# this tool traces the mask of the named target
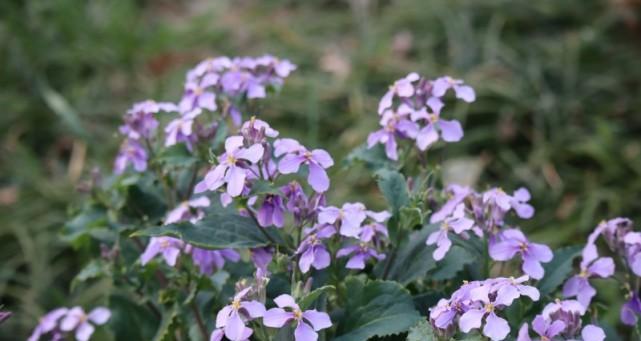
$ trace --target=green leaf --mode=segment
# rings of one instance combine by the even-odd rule
[[[475,261],[476,259],[472,253],[463,247],[457,245],[453,245],[443,260],[438,263],[435,271],[430,274],[430,278],[433,280],[445,280],[454,278],[458,273],[464,269],[466,265]]]
[[[392,259],[389,268],[387,279],[396,281],[402,284],[406,284],[425,276],[428,272],[436,267],[436,262],[431,255],[435,247],[424,245],[428,235],[436,228],[436,225],[426,225],[422,230],[411,233],[407,239],[399,246],[397,256]],[[375,273],[379,276],[382,276],[386,262],[379,262],[375,269]]]
[[[432,326],[428,323],[426,319],[422,319],[418,324],[411,328],[405,341],[438,341],[438,339],[435,335]]]
[[[172,308],[164,312],[161,322],[152,341],[161,341],[172,340],[172,334],[173,328],[177,319],[179,315],[179,309],[177,306],[173,306]]]
[[[305,295],[297,302],[303,311],[312,306],[312,305],[322,294],[330,292],[335,290],[335,287],[331,285],[327,285],[316,289]]]
[[[115,340],[149,340],[153,338],[158,328],[158,321],[149,311],[137,302],[133,302],[124,295],[115,294],[110,297],[109,306],[112,313],[109,323],[114,333]]]
[[[416,207],[402,207],[400,210],[400,222],[402,228],[411,229],[415,226],[422,225],[423,218],[421,209]]]
[[[559,249],[554,252],[554,257],[552,261],[543,265],[545,272],[545,276],[539,281],[538,286],[541,295],[545,295],[551,293],[560,285],[561,285],[572,271],[573,260],[581,254],[582,247],[577,245],[578,246],[570,246]]]
[[[265,246],[271,243],[259,229],[262,229],[251,218],[242,216],[229,210],[219,209],[215,209],[207,214],[205,218],[195,224],[188,222],[184,222],[148,228],[147,229],[135,232],[132,236],[169,236],[177,238],[197,247],[208,249],[241,248],[252,248]],[[269,229],[263,230],[277,240],[275,233]]]
[[[163,163],[170,166],[188,166],[199,160],[187,149],[185,144],[177,144],[164,149],[157,155],[157,157],[155,161]]]
[[[137,216],[144,219],[157,220],[162,218],[165,213],[167,208],[162,195],[149,184],[150,179],[146,179],[135,185],[129,186],[127,189],[127,197],[123,211],[127,216]]]
[[[105,264],[99,260],[92,260],[75,276],[71,283],[70,288],[73,292],[77,286],[77,285],[88,280],[97,278],[101,276],[105,273]]]
[[[363,162],[367,169],[373,170],[377,170],[383,168],[391,168],[392,163],[387,157],[385,153],[384,149],[382,145],[377,145],[372,148],[367,148],[367,144],[363,144],[356,148],[349,153],[345,160],[345,165],[351,165],[358,162]]]
[[[397,283],[390,281],[371,281],[356,277],[348,277],[345,282],[345,314],[338,324],[337,337],[333,340],[340,341],[364,341],[375,336],[384,336],[406,332],[422,318],[414,307],[412,299],[407,290]]]
[[[78,239],[87,234],[93,229],[108,226],[108,222],[106,209],[104,207],[96,205],[88,205],[78,214],[64,225],[61,233],[64,240],[68,242],[76,243]]]
[[[379,188],[385,198],[392,208],[394,213],[398,213],[401,208],[409,203],[409,197],[408,188],[404,176],[400,173],[396,171],[386,169],[382,169],[377,172]]]
[[[280,193],[279,187],[272,183],[272,182],[264,180],[258,180],[254,182],[253,182],[251,186],[251,195],[270,194],[276,194]]]
[[[89,137],[83,126],[78,113],[62,95],[49,86],[46,82],[40,81],[38,84],[38,88],[47,106],[57,115],[61,118],[61,119],[76,136],[84,138]]]

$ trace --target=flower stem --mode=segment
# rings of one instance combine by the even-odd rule
[[[197,323],[200,331],[203,337],[203,341],[208,339],[207,334],[207,330],[199,310],[195,302],[196,301],[192,301],[190,305],[191,309],[194,314]]]

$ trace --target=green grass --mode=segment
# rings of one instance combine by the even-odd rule
[[[0,100],[0,190],[0,302],[16,312],[0,334],[25,336],[41,313],[57,305],[86,302],[92,294],[69,293],[68,282],[83,262],[83,250],[76,253],[58,239],[58,230],[66,217],[66,208],[82,199],[74,189],[95,165],[109,173],[118,141],[114,133],[122,114],[133,101],[149,98],[172,100],[178,97],[184,72],[202,58],[212,55],[251,55],[270,53],[290,59],[301,67],[284,87],[282,94],[265,102],[265,117],[280,130],[311,145],[327,147],[339,161],[376,126],[376,104],[390,82],[412,71],[434,76],[448,74],[465,79],[477,89],[478,101],[470,106],[458,106],[454,115],[463,121],[466,133],[464,141],[435,151],[431,157],[440,160],[459,160],[482,166],[478,185],[499,184],[510,191],[521,184],[531,188],[538,214],[525,226],[537,240],[559,245],[583,242],[583,237],[600,219],[620,215],[640,219],[641,165],[641,86],[639,9],[633,1],[469,1],[457,0],[337,1],[117,1],[25,0],[0,3]],[[382,201],[362,171],[335,168],[331,201],[368,198],[368,204],[381,208]]]

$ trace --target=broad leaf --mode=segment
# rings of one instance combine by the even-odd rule
[[[102,261],[98,260],[92,260],[75,276],[71,283],[70,288],[72,292],[79,284],[87,281],[93,279],[100,277],[105,274],[105,265]]]
[[[422,319],[420,322],[410,329],[406,341],[438,341],[438,338],[434,335],[434,331],[431,325],[427,321],[426,319]]]
[[[581,246],[571,246],[556,250],[554,253],[554,257],[551,262],[544,264],[545,275],[537,285],[541,294],[544,295],[551,293],[560,285],[561,285],[572,271],[573,260],[580,255],[582,248]]]
[[[466,265],[475,261],[476,259],[472,253],[461,246],[453,245],[443,260],[438,263],[435,271],[430,274],[430,279],[435,280],[445,280],[454,278],[458,273],[464,269]]]
[[[390,259],[391,264],[387,265],[387,261],[379,262],[375,269],[375,273],[379,276],[383,275],[385,267],[389,266],[389,268],[386,279],[397,281],[403,284],[407,284],[419,278],[423,277],[437,265],[433,258],[432,254],[434,247],[425,245],[426,238],[434,229],[435,225],[426,225],[422,230],[413,232],[409,236],[399,247],[396,257]]]
[[[401,208],[409,203],[409,196],[407,184],[403,175],[396,171],[386,169],[382,169],[377,172],[379,188],[385,198],[392,208],[394,213],[398,213]]]
[[[189,166],[198,161],[198,159],[187,149],[185,144],[177,144],[164,149],[159,153],[155,161],[163,163],[170,166]]]
[[[371,170],[377,170],[383,168],[391,168],[392,162],[388,159],[382,146],[383,145],[377,145],[369,149],[365,143],[350,152],[346,158],[344,162],[348,165],[358,162],[364,163],[366,167]]]
[[[331,285],[328,285],[318,288],[303,296],[298,302],[299,305],[302,310],[306,310],[307,308],[312,307],[313,303],[323,294],[335,290],[335,287]]]
[[[271,243],[269,239],[258,229],[262,229],[252,219],[224,209],[217,209],[208,212],[205,218],[195,224],[188,222],[184,222],[148,228],[141,231],[136,232],[131,236],[169,236],[177,238],[197,247],[208,249],[239,248],[252,248],[265,246]],[[268,233],[276,239],[276,235],[269,229],[265,229],[264,232]]]
[[[151,340],[154,336],[158,328],[158,321],[150,311],[137,302],[132,301],[125,296],[117,294],[110,296],[109,305],[112,315],[109,324],[114,332],[115,340]]]
[[[161,341],[172,340],[172,333],[179,315],[179,310],[178,306],[174,306],[163,313],[162,319],[158,329],[152,341]]]
[[[405,332],[417,323],[421,318],[420,314],[415,309],[410,294],[400,284],[390,281],[371,281],[356,277],[348,277],[346,281],[345,296],[345,314],[339,323],[335,341],[364,341],[375,336],[385,336]]]

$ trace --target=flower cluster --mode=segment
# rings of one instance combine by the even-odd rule
[[[545,306],[541,314],[537,315],[532,322],[532,328],[539,337],[541,341],[562,339],[564,340],[601,341],[605,340],[605,333],[600,327],[590,324],[583,326],[581,318],[586,312],[585,308],[582,304],[575,300],[558,300]],[[520,329],[517,337],[517,341],[532,341],[528,331],[528,324],[524,323]]]
[[[553,257],[552,251],[546,245],[530,242],[526,236],[518,229],[508,227],[505,221],[506,215],[512,210],[519,218],[530,219],[534,213],[534,209],[528,202],[530,198],[529,190],[522,188],[518,189],[511,195],[498,188],[492,188],[482,193],[475,192],[471,188],[453,184],[446,189],[446,195],[448,199],[440,209],[431,215],[430,222],[438,225],[439,229],[429,234],[426,245],[437,245],[432,257],[436,260],[443,259],[453,244],[449,237],[453,234],[467,240],[473,235],[481,238],[488,237],[489,254],[494,261],[509,261],[518,255],[522,260],[522,269],[525,274],[535,279],[541,279],[545,273],[540,263],[550,262]]]
[[[369,149],[379,143],[385,145],[386,154],[389,159],[398,160],[397,138],[415,140],[416,145],[420,151],[424,151],[440,139],[449,142],[458,142],[463,136],[463,130],[460,123],[456,120],[446,120],[440,117],[444,104],[442,98],[449,89],[453,89],[457,98],[469,103],[475,101],[475,92],[470,86],[463,84],[463,80],[457,80],[447,76],[441,77],[434,80],[430,80],[420,76],[416,73],[411,73],[405,77],[396,81],[380,101],[378,109],[381,129],[370,134],[367,141]]]
[[[46,314],[41,318],[39,323],[33,331],[28,341],[37,341],[44,337],[53,340],[60,340],[64,339],[69,335],[73,335],[77,341],[88,341],[95,330],[95,326],[99,326],[107,323],[111,316],[110,310],[104,307],[97,307],[87,314],[81,307],[65,308],[64,307],[55,309]]]
[[[504,340],[510,332],[508,321],[496,314],[510,306],[514,301],[522,296],[526,296],[536,302],[539,298],[539,291],[534,287],[523,284],[528,280],[527,275],[519,278],[496,278],[466,283],[451,295],[450,299],[441,299],[436,306],[430,309],[430,322],[440,335],[453,335],[457,325],[462,333],[467,333],[474,329],[482,328],[482,334],[493,340]]]
[[[234,297],[232,303],[226,306],[219,311],[216,318],[216,329],[211,333],[210,341],[220,341],[224,336],[233,341],[241,341],[248,340],[253,333],[252,329],[246,326],[249,321],[261,318],[264,326],[271,328],[281,328],[291,322],[295,322],[294,335],[295,341],[315,341],[318,337],[317,332],[321,330],[332,326],[329,315],[314,309],[303,311],[292,296],[283,294],[273,299],[277,307],[266,310],[264,304],[258,301],[244,299],[252,292],[252,287],[248,287],[237,293]],[[288,307],[290,311],[283,309]]]

